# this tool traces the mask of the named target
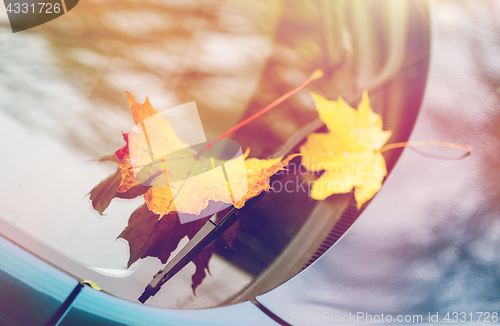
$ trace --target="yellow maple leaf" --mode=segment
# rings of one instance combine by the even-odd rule
[[[279,171],[284,169],[290,160],[300,154],[293,154],[282,161],[282,157],[268,160],[263,160],[255,158],[246,159],[245,163],[247,178],[221,186],[212,181],[201,184],[195,183],[185,183],[183,188],[194,195],[191,197],[175,198],[174,204],[174,195],[175,189],[172,187],[157,187],[153,186],[144,196],[149,209],[154,212],[161,214],[167,214],[171,211],[176,211],[180,209],[185,213],[197,215],[203,208],[207,207],[210,200],[231,204],[240,209],[250,199],[270,189],[270,177]],[[233,189],[237,188],[242,189],[240,182],[247,182],[248,189],[242,198],[236,201],[226,197],[221,189],[225,189],[229,185]],[[230,173],[231,167],[225,170]],[[249,151],[246,151],[245,156],[247,156]]]
[[[302,164],[306,166],[309,171],[315,172],[324,171],[322,175],[312,184],[311,197],[317,200],[323,200],[333,194],[347,193],[354,189],[354,194],[358,209],[378,192],[381,187],[383,179],[387,173],[384,157],[380,151],[391,135],[391,131],[383,131],[382,118],[371,109],[367,91],[365,90],[357,110],[351,107],[340,97],[335,101],[330,101],[319,95],[311,93],[321,120],[325,123],[329,131],[328,133],[314,133],[309,136],[305,144],[301,146],[300,151],[302,155]]]
[[[247,159],[248,151],[243,156],[244,164],[238,166],[238,162],[220,160],[210,155],[200,155],[200,151],[187,145],[180,140],[166,117],[161,116],[151,105],[147,99],[144,104],[137,103],[133,95],[127,92],[128,99],[132,112],[132,116],[139,130],[134,131],[124,134],[126,145],[120,149],[116,153],[122,178],[118,191],[123,192],[140,184],[148,183],[152,186],[144,195],[147,206],[153,212],[161,216],[174,212],[198,215],[208,206],[210,201],[231,204],[240,209],[250,199],[269,189],[269,178],[278,171],[284,168],[295,155],[290,156],[282,162],[282,158],[267,160],[260,160],[255,158]],[[151,153],[166,153],[171,153],[154,160]],[[224,173],[220,169],[216,171],[215,167],[224,166]],[[228,182],[224,175],[228,177],[231,182]],[[210,154],[207,149],[204,154]]]

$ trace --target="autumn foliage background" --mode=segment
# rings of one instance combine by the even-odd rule
[[[158,110],[195,100],[200,110],[200,114],[208,138],[215,138],[244,118],[254,113],[306,79],[313,70],[320,68],[327,74],[313,86],[314,90],[329,99],[335,99],[340,95],[352,101],[362,90],[355,80],[367,55],[351,51],[339,31],[343,28],[356,28],[353,20],[356,13],[337,21],[326,20],[324,12],[334,13],[350,7],[341,1],[334,6],[323,1],[204,1],[181,5],[172,3],[153,4],[130,1],[101,1],[91,0],[80,4],[70,18],[63,17],[42,28],[57,32],[54,42],[60,49],[57,60],[75,72],[80,71],[101,76],[97,81],[88,79],[84,76],[71,82],[92,95],[93,111],[92,133],[71,133],[71,142],[98,157],[106,155],[122,143],[121,137],[109,137],[109,130],[129,130],[129,115],[127,101],[122,95],[124,90],[129,90],[139,99],[152,98]],[[268,157],[296,131],[316,117],[313,101],[307,92],[302,92],[251,125],[235,134],[235,138],[244,147],[251,147],[257,157]],[[383,94],[373,94],[372,105],[380,109],[378,103],[383,101]],[[119,114],[120,118],[108,119],[108,114],[102,114],[102,108]],[[328,39],[341,40],[333,48]],[[375,63],[378,59],[373,53],[368,58]],[[78,44],[69,51],[63,49]],[[375,8],[382,13],[384,8]]]

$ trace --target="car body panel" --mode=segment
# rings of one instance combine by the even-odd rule
[[[0,325],[46,325],[65,300],[78,285],[78,281],[37,258],[4,238],[0,236]]]
[[[209,326],[238,325],[278,325],[253,304],[248,302],[218,308],[194,310],[182,310],[166,309],[142,305],[123,300],[85,286],[80,293],[58,326],[99,325],[160,325],[171,326],[183,325],[190,326],[205,325]]]
[[[4,238],[0,236],[0,305],[0,325],[9,325],[30,326],[55,324],[59,318],[52,318],[57,314],[61,314],[62,318],[58,325],[211,325],[277,325],[274,321],[252,303],[246,302],[230,306],[211,309],[189,310],[177,310],[152,307],[124,300],[94,289],[89,286],[83,286],[74,278],[64,273]],[[58,311],[67,299],[78,287],[82,287],[74,299],[70,304],[68,310]]]

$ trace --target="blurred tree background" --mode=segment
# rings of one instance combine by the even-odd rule
[[[131,91],[141,103],[147,96],[158,111],[191,101],[196,101],[208,138],[215,138],[245,117],[260,109],[303,81],[310,73],[319,68],[326,70],[328,76],[312,87],[323,87],[324,95],[332,97],[355,90],[348,72],[332,74],[333,70],[345,63],[345,51],[350,48],[349,37],[340,25],[346,23],[332,18],[342,16],[335,12],[345,9],[345,2],[284,0],[266,1],[231,1],[221,0],[199,1],[103,1],[91,0],[80,2],[71,12],[51,22],[15,35],[27,37],[42,36],[44,42],[48,41],[48,53],[38,51],[37,56],[44,57],[59,68],[63,78],[86,98],[84,108],[78,111],[79,117],[62,133],[51,124],[45,125],[28,112],[35,109],[26,106],[23,115],[13,109],[8,113],[35,128],[43,128],[59,137],[64,134],[70,144],[96,157],[108,154],[123,145],[118,130],[128,131],[132,126],[124,90]],[[235,135],[243,146],[252,146],[252,156],[268,156],[299,128],[316,117],[312,101],[307,92],[302,92]],[[59,114],[54,105],[41,105],[43,101],[54,101],[49,92],[40,90],[36,107],[43,107],[43,114],[57,121]],[[40,77],[50,84],[52,75],[40,72]],[[38,59],[25,63],[33,66],[44,64]],[[76,124],[78,119],[85,120],[86,129]],[[8,22],[3,21],[2,31],[7,34]],[[37,67],[32,67],[31,73],[36,75]]]

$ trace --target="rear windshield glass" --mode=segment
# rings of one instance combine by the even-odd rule
[[[301,83],[317,68],[327,71],[325,80],[313,85],[313,89],[332,99],[340,95],[352,100],[357,98],[363,88],[370,88],[380,74],[394,74],[399,68],[386,64],[388,53],[396,56],[393,60],[404,57],[404,47],[394,48],[398,27],[390,27],[384,19],[379,19],[388,6],[365,6],[362,11],[356,11],[343,1],[334,4],[304,1],[112,1],[89,0],[80,2],[60,17],[39,26],[13,33],[6,11],[0,11],[0,146],[2,153],[0,176],[2,180],[0,218],[68,258],[92,271],[113,279],[123,279],[125,283],[102,288],[113,294],[133,300],[138,297],[153,275],[165,265],[156,258],[141,259],[130,265],[130,244],[119,235],[127,226],[132,213],[145,202],[142,196],[131,199],[114,198],[101,215],[93,206],[88,194],[94,187],[117,171],[113,153],[125,145],[122,133],[130,131],[135,125],[125,91],[130,92],[140,104],[148,99],[157,112],[195,100],[207,140],[215,138]],[[259,225],[244,222],[238,240],[260,256],[252,261],[221,257],[223,251],[235,250],[228,239],[210,259],[210,275],[199,286],[195,296],[191,286],[195,265],[190,263],[169,286],[170,294],[158,295],[147,304],[178,308],[203,308],[229,303],[273,261],[305,222],[306,216],[276,220],[281,224],[265,236],[274,240],[274,246],[251,245]],[[244,151],[250,147],[250,157],[267,158],[301,128],[318,118],[309,91],[301,91],[283,104],[233,135]],[[355,18],[368,22],[353,28]],[[374,49],[378,56],[362,51],[363,47]],[[407,18],[392,23],[407,27]],[[184,236],[174,254],[189,240]]]

